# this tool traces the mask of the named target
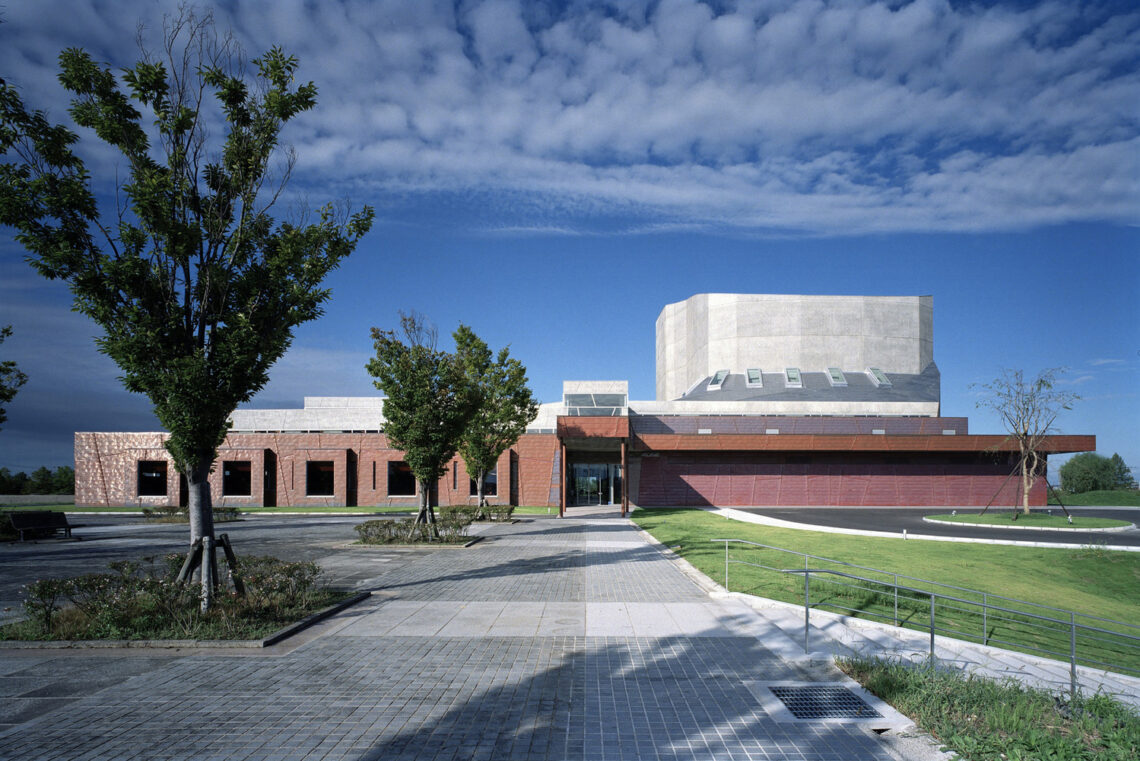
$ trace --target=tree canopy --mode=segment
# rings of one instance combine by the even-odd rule
[[[126,389],[147,395],[169,436],[166,447],[190,486],[191,540],[214,537],[208,475],[233,410],[266,384],[270,366],[287,350],[295,327],[320,315],[329,292],[321,282],[352,250],[371,225],[374,213],[367,207],[354,215],[327,204],[312,221],[283,222],[269,216],[293,165],[289,152],[277,182],[271,168],[285,123],[315,106],[317,89],[312,82],[296,84],[297,60],[276,47],[253,60],[255,72],[246,72],[240,51],[227,39],[218,40],[211,19],[185,11],[165,25],[163,48],[157,56],[143,50],[142,59],[119,75],[78,48],[60,53],[60,82],[73,96],[69,113],[77,126],[90,130],[125,161],[115,198],[98,198],[84,162],[75,151],[79,137],[66,126],[51,124],[43,112],[27,110],[12,84],[0,86],[0,223],[14,227],[31,264],[46,278],[66,280],[74,295],[74,309],[92,318],[103,330],[97,346],[118,364]],[[213,140],[209,127],[222,129],[221,140]]]
[[[1055,388],[1057,374],[1062,371],[1059,367],[1041,371],[1034,379],[1026,380],[1022,370],[1005,369],[993,382],[978,385],[985,395],[977,403],[978,408],[989,408],[998,415],[1007,431],[1008,437],[1017,443],[1019,456],[1017,468],[1020,473],[1023,513],[1029,513],[1029,493],[1037,478],[1042,474],[1045,461],[1040,449],[1061,411],[1070,409],[1079,396],[1072,392],[1060,391]]]
[[[1061,488],[1071,493],[1081,493],[1100,490],[1128,489],[1134,484],[1131,471],[1119,454],[1114,453],[1111,457],[1105,457],[1093,452],[1077,454],[1060,467]]]
[[[5,406],[13,400],[20,387],[26,383],[28,377],[19,370],[16,362],[11,360],[0,361],[0,425],[7,421]],[[13,333],[10,326],[0,327],[0,345]]]
[[[457,350],[467,357],[466,369],[469,382],[477,391],[479,402],[464,431],[459,446],[459,451],[464,460],[468,472],[476,482],[479,506],[485,505],[484,484],[487,475],[494,467],[501,454],[519,438],[537,413],[538,405],[527,383],[526,369],[517,359],[509,357],[509,349],[504,346],[492,360],[492,353],[485,343],[466,326],[460,326],[455,335]]]
[[[416,479],[420,495],[420,508],[416,521],[434,523],[435,517],[431,502],[432,487],[447,471],[447,465],[456,453],[462,435],[479,402],[478,390],[470,383],[467,371],[470,342],[461,343],[459,339],[463,326],[456,332],[457,350],[454,354],[437,348],[438,333],[421,315],[401,314],[400,332],[371,328],[376,355],[365,367],[375,379],[374,385],[385,394],[383,410],[385,433],[391,446],[403,450],[406,461]]]

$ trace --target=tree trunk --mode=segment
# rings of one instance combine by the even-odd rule
[[[216,566],[212,501],[209,480],[211,461],[210,452],[200,454],[199,462],[204,463],[188,469],[185,475],[188,483],[188,515],[190,523],[190,540],[191,546],[198,539],[203,539],[203,552],[200,572],[195,575],[201,582],[201,609],[203,613],[209,610],[213,602],[215,575],[212,571]]]
[[[484,470],[479,470],[477,474],[477,491],[478,501],[477,503],[478,507],[482,508],[486,506],[486,502],[484,494],[484,482],[486,471]]]
[[[1031,482],[1030,481],[1030,471],[1028,457],[1023,457],[1021,461],[1022,493],[1022,513],[1027,516],[1030,512],[1029,502]]]

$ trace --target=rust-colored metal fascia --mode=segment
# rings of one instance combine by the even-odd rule
[[[1003,435],[864,435],[780,434],[769,435],[747,434],[640,434],[634,440],[637,451],[841,451],[868,452],[954,452],[1017,451],[1016,442]],[[1040,450],[1047,453],[1063,453],[1095,450],[1096,443],[1094,435],[1059,435],[1047,437]]]
[[[557,421],[558,436],[563,439],[588,438],[609,438],[620,439],[629,437],[629,417],[594,417],[572,416],[558,416]]]

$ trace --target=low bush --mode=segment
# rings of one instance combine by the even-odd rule
[[[142,508],[142,514],[148,521],[164,523],[189,523],[188,507],[164,505],[165,506],[147,507]],[[237,507],[220,507],[214,506],[212,510],[215,522],[227,522],[239,520],[241,513]]]
[[[515,509],[513,505],[489,505],[482,507],[468,505],[466,506],[450,506],[440,508],[440,514],[444,516],[453,516],[466,518],[469,522],[484,521],[502,521],[509,520]]]
[[[18,533],[13,527],[7,511],[0,511],[0,541],[15,541],[18,537]]]
[[[361,544],[441,543],[450,544],[461,544],[468,541],[467,531],[472,520],[461,514],[441,514],[436,521],[437,536],[433,536],[430,524],[416,524],[414,518],[384,520],[384,519],[371,520],[355,526]]]
[[[176,554],[143,562],[127,561],[110,564],[110,573],[91,573],[71,579],[42,579],[26,586],[24,606],[29,619],[0,628],[0,639],[40,640],[75,639],[242,639],[262,637],[344,598],[346,594],[319,584],[320,569],[315,563],[283,561],[272,557],[239,557],[238,572],[245,584],[246,595],[238,596],[231,586],[220,590],[209,613],[201,614],[197,585],[175,581],[184,558]]]
[[[1102,695],[1087,697],[1078,695],[1074,702],[1063,701],[1050,692],[1028,688],[1013,681],[995,681],[894,661],[854,658],[837,660],[839,667],[862,685],[906,715],[967,761],[1033,759],[1123,761],[1140,757],[1140,716],[1123,704]]]

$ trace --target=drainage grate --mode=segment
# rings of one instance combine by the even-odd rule
[[[796,719],[803,720],[836,719],[860,719],[883,718],[882,714],[875,710],[860,698],[844,687],[824,685],[811,685],[809,686],[769,686],[770,690]]]

